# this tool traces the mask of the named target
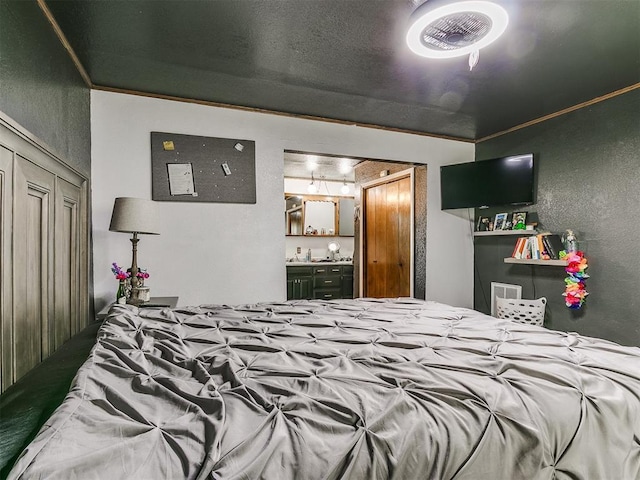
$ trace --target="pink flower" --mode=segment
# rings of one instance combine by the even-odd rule
[[[130,273],[124,271],[114,262],[111,269],[112,272],[118,280],[123,280],[130,277]]]

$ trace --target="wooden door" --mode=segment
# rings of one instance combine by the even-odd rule
[[[49,354],[51,345],[50,319],[53,294],[53,288],[51,276],[53,269],[53,232],[55,176],[23,158],[16,155],[14,226],[14,302],[13,332],[14,340],[13,371],[15,381],[36,365]]]
[[[411,232],[412,228],[411,213],[411,177],[405,177],[365,189],[364,191],[364,276],[365,296],[377,298],[407,296],[411,296]]]

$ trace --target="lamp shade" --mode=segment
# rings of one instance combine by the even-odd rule
[[[160,234],[160,220],[156,202],[146,199],[126,197],[119,197],[115,199],[109,231],[130,233],[149,234]]]

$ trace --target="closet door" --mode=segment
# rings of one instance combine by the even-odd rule
[[[55,248],[54,294],[55,298],[53,329],[53,350],[57,349],[67,340],[81,329],[80,312],[80,287],[82,283],[80,278],[81,252],[81,204],[82,192],[80,188],[58,177],[56,186],[55,209],[55,234],[54,238]]]
[[[405,177],[394,181],[367,188],[364,195],[364,215],[365,233],[364,242],[365,264],[365,297],[398,297],[411,295],[411,232],[412,228],[411,215],[411,177]]]
[[[16,155],[14,219],[14,306],[13,327],[14,345],[13,366],[14,382],[35,366],[50,353],[52,341],[51,328],[51,320],[53,300],[53,233],[55,176],[25,159]]]
[[[0,391],[4,391],[13,381],[13,361],[12,324],[13,320],[12,301],[12,211],[13,195],[12,191],[13,157],[13,152],[3,146],[0,146]]]
[[[365,250],[365,289],[364,293],[365,297],[384,297],[386,287],[387,265],[384,259],[386,255],[385,250],[386,225],[385,218],[386,185],[379,185],[365,190],[364,202],[365,210],[364,218],[365,232],[364,242]]]
[[[88,181],[84,176],[72,169],[20,127],[6,120],[0,111],[0,393],[4,391],[91,321],[89,295],[89,242]]]

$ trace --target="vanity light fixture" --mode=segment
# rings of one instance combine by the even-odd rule
[[[447,3],[443,0],[427,0],[415,10],[411,16],[411,23],[406,37],[406,41],[410,49],[418,55],[429,58],[451,58],[470,54],[475,57],[474,62],[477,62],[478,51],[493,42],[504,33],[508,24],[508,15],[504,8],[492,2],[481,0],[471,0],[452,3]],[[469,60],[471,68],[476,64]]]
[[[307,191],[312,194],[316,193],[318,190],[317,186],[315,184],[314,176],[312,170],[311,175],[311,181],[307,188]]]
[[[350,189],[346,182],[346,178],[345,176],[344,180],[341,190],[342,194],[346,195],[350,193]]]

